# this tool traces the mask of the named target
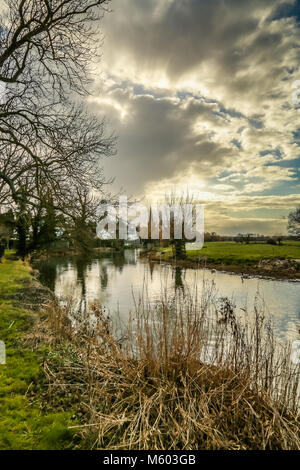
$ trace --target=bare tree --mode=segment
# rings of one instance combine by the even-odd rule
[[[165,203],[171,208],[170,227],[170,238],[174,256],[178,259],[186,259],[186,243],[184,217],[181,216],[184,214],[184,206],[196,204],[195,198],[187,191],[186,193],[176,194],[175,192],[171,192],[171,194],[165,195]],[[177,238],[176,233],[176,226],[178,229],[181,225],[181,237]],[[176,205],[180,210],[180,217],[176,212]]]
[[[7,0],[5,12],[1,19],[0,32],[0,84],[7,84],[4,102],[0,106],[0,202],[16,207],[19,220],[25,221],[28,204],[32,207],[38,204],[43,192],[50,188],[58,205],[71,186],[87,185],[99,191],[105,182],[100,164],[100,158],[111,156],[114,152],[114,136],[105,134],[105,121],[89,114],[82,104],[77,104],[73,99],[75,95],[85,95],[90,81],[89,66],[100,50],[99,22],[110,0],[21,0],[17,1]]]
[[[10,84],[15,83],[30,88],[35,92],[48,90],[48,82],[52,86],[54,93],[61,93],[61,98],[65,93],[66,89],[84,93],[86,91],[83,87],[88,84],[87,69],[95,55],[99,55],[99,22],[110,0],[7,0],[5,9],[1,19],[0,36],[0,81]],[[41,73],[44,77],[44,83],[38,79]]]
[[[288,219],[288,230],[290,234],[299,237],[300,235],[300,205],[299,207],[290,213]]]
[[[98,218],[98,208],[101,201],[101,193],[94,193],[89,186],[78,186],[73,188],[66,202],[64,211],[66,215],[65,222],[65,231],[75,243],[75,247],[80,251],[89,252],[93,248],[96,235],[96,229]]]

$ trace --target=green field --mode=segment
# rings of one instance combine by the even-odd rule
[[[72,444],[72,431],[68,429],[72,411],[50,410],[43,413],[39,394],[43,386],[44,375],[41,365],[43,361],[43,351],[34,351],[24,343],[24,336],[33,323],[32,312],[25,310],[15,296],[21,288],[31,282],[30,269],[29,265],[20,261],[4,258],[0,266],[0,340],[6,343],[6,365],[0,364],[0,450],[58,449],[67,448]]]
[[[186,251],[188,259],[194,260],[204,258],[211,262],[221,262],[227,264],[239,264],[247,262],[252,263],[257,262],[261,259],[279,258],[283,259],[287,258],[292,259],[300,259],[300,241],[286,241],[279,245],[274,246],[272,245],[260,243],[254,244],[241,244],[233,242],[206,242],[201,250]],[[172,257],[172,249],[167,247],[164,251],[166,254],[166,258]]]

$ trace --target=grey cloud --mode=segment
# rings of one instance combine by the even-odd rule
[[[131,93],[120,90],[115,90],[109,94],[110,98],[124,105],[128,105],[129,113],[124,122],[118,123],[118,112],[109,105],[105,108],[106,113],[111,119],[111,124],[116,124],[118,128],[119,146],[119,159],[105,162],[105,169],[116,176],[116,183],[120,183],[126,175],[126,191],[140,192],[148,181],[158,181],[163,178],[171,177],[180,172],[184,175],[192,165],[199,172],[208,170],[207,165],[202,169],[203,162],[208,163],[211,168],[222,163],[227,156],[232,155],[233,149],[209,140],[206,133],[193,134],[192,127],[196,118],[203,118],[218,122],[221,117],[211,114],[211,104],[199,103],[192,103],[188,101],[186,106],[169,99],[156,99],[150,96],[144,95],[135,96]],[[98,105],[94,103],[92,107],[97,110]]]
[[[169,2],[130,0],[126,2],[122,0],[114,0],[115,13],[107,18],[106,36],[109,47],[107,58],[116,54],[128,53],[130,60],[136,63],[137,67],[154,68],[160,68],[166,71],[170,78],[177,78],[191,70],[197,69],[202,62],[213,60],[218,68],[222,69],[226,76],[232,75],[241,68],[246,68],[264,60],[278,48],[282,47],[284,32],[268,33],[263,31],[257,36],[253,36],[251,45],[243,46],[240,42],[257,31],[258,26],[263,11],[271,13],[283,2],[271,0],[213,0],[209,1],[193,0],[174,0]],[[164,3],[168,6],[160,10],[161,14],[157,16],[158,5]]]

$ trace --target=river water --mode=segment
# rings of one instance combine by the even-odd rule
[[[142,297],[154,302],[161,298],[162,292],[174,293],[179,289],[183,294],[188,292],[200,296],[203,289],[211,289],[215,300],[222,297],[228,297],[233,303],[240,314],[251,315],[255,304],[271,315],[276,336],[282,339],[293,341],[299,339],[300,321],[300,282],[257,279],[259,278],[242,279],[239,275],[200,269],[181,269],[165,264],[151,263],[139,259],[138,251],[132,250],[125,250],[124,254],[114,255],[105,255],[100,258],[70,257],[53,258],[37,263],[36,267],[40,272],[40,280],[52,290],[62,302],[70,298],[76,303],[86,305],[90,302],[97,300],[112,319],[117,315],[125,325],[128,320],[129,313],[135,311],[136,305]]]

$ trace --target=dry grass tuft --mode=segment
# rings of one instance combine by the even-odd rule
[[[56,400],[58,395],[73,394],[77,397],[82,423],[78,430],[82,438],[83,447],[91,449],[151,449],[155,450],[234,449],[300,449],[299,416],[299,367],[291,364],[289,348],[277,345],[270,326],[264,317],[256,309],[253,321],[248,324],[238,319],[230,302],[224,298],[218,306],[211,306],[207,300],[199,302],[190,298],[170,302],[166,298],[155,306],[137,311],[127,331],[127,340],[121,344],[113,336],[110,325],[97,304],[91,305],[89,313],[71,329],[69,309],[53,305],[32,334],[31,340],[41,341],[42,337],[55,344],[59,353],[55,358],[49,357],[44,366],[49,382],[48,400]]]

